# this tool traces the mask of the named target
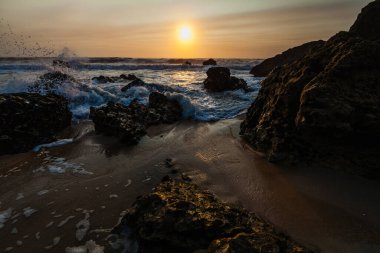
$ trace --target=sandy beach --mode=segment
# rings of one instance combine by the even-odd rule
[[[224,201],[243,206],[272,223],[279,229],[310,248],[327,252],[376,252],[380,250],[380,205],[379,198],[380,188],[378,182],[319,168],[279,167],[266,161],[262,156],[251,149],[239,138],[240,118],[210,123],[202,123],[190,121],[183,121],[176,124],[152,127],[137,146],[124,146],[117,139],[96,135],[91,122],[81,122],[62,133],[61,138],[74,138],[75,142],[60,147],[14,155],[2,156],[0,164],[0,210],[12,209],[12,215],[0,230],[0,247],[3,251],[9,247],[13,247],[12,252],[64,252],[66,247],[81,245],[90,239],[110,249],[109,241],[114,241],[109,236],[109,232],[118,222],[123,213],[134,201],[138,196],[148,193],[166,174],[178,179],[190,177],[192,182],[210,190]],[[76,238],[76,224],[85,218],[89,212],[90,229],[80,243]],[[173,159],[169,167],[165,159]],[[64,172],[56,168],[65,168]]]

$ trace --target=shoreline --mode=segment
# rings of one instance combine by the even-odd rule
[[[172,125],[162,125],[149,128],[148,133],[136,146],[126,147],[115,138],[96,135],[91,122],[86,121],[65,130],[59,137],[76,139],[73,143],[49,149],[45,152],[35,153],[31,152],[1,157],[0,211],[12,207],[13,216],[28,207],[38,211],[29,217],[19,216],[6,222],[0,232],[2,239],[0,248],[14,247],[13,252],[24,252],[26,246],[31,252],[43,250],[45,246],[51,245],[54,237],[60,237],[60,241],[52,250],[63,250],[67,247],[82,245],[85,241],[93,240],[102,245],[107,245],[107,231],[117,224],[120,217],[138,196],[149,193],[160,181],[163,176],[170,174],[172,169],[165,166],[165,159],[173,159],[174,168],[180,172],[171,176],[180,178],[182,173],[191,178],[193,183],[211,191],[222,201],[243,206],[271,223],[305,246],[325,252],[335,252],[342,250],[346,252],[374,252],[380,249],[380,219],[376,216],[380,211],[379,197],[380,189],[377,182],[321,168],[307,168],[281,167],[270,163],[246,145],[239,137],[240,118],[209,123],[182,121]],[[80,173],[76,173],[67,168],[65,173],[50,173],[46,166],[44,171],[35,171],[43,164],[61,166],[55,158],[64,158],[64,162],[74,167],[78,164]],[[84,210],[90,211],[90,229],[83,241],[79,243],[75,237],[77,223],[84,218]],[[58,224],[70,216],[76,216],[59,228]],[[18,230],[18,234],[10,234],[15,226]],[[40,232],[40,240],[34,239],[36,232]],[[24,241],[20,247],[15,244],[17,240]],[[20,192],[24,197],[16,200]],[[46,228],[52,220],[54,224]],[[94,173],[89,175],[83,172]],[[25,234],[30,236],[24,239]]]

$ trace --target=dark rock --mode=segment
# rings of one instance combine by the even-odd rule
[[[146,133],[147,127],[163,123],[172,123],[181,118],[182,110],[178,102],[169,100],[163,95],[154,91],[149,98],[149,107],[140,104],[136,101],[134,101],[127,107],[121,104],[110,102],[106,106],[99,108],[90,108],[90,117],[94,123],[96,132],[111,136],[115,136],[119,138],[124,142],[130,144],[136,144]]]
[[[65,83],[73,83],[77,81],[71,76],[67,74],[63,73],[59,71],[54,71],[56,72],[50,72],[43,75],[39,77],[39,80],[38,80],[32,85],[28,87],[28,91],[31,92],[50,92],[55,89],[61,86]]]
[[[350,32],[367,39],[374,40],[380,39],[380,1],[378,0],[377,0],[370,3],[364,8],[363,8],[356,21],[350,29]]]
[[[90,117],[94,123],[96,132],[111,136],[115,136],[119,138],[124,142],[130,144],[136,144],[146,133],[146,116],[148,113],[148,109],[143,105],[138,104],[135,100],[127,107],[117,103],[109,102],[106,107],[96,108],[91,107],[90,112]]]
[[[306,43],[300,46],[295,47],[288,50],[271,58],[265,60],[261,63],[255,66],[251,69],[250,73],[258,77],[264,77],[268,76],[271,71],[277,67],[287,64],[291,63],[303,57],[316,48],[323,46],[325,42],[320,40],[321,41],[315,41]]]
[[[178,101],[169,99],[164,95],[162,93],[156,92],[152,92],[149,96],[149,109],[160,116],[160,122],[165,123],[173,123],[181,119],[182,113],[182,108]]]
[[[65,61],[61,60],[53,60],[53,66],[56,67],[60,67],[69,68],[71,67],[69,63]]]
[[[195,185],[171,180],[166,180],[158,185],[152,193],[139,198],[127,212],[120,224],[112,231],[119,234],[125,231],[130,231],[130,237],[139,243],[138,253],[171,253],[178,252],[189,253],[201,250],[207,250],[211,253],[222,252],[237,252],[241,253],[262,252],[290,252],[294,253],[311,252],[293,241],[284,235],[276,232],[272,226],[244,209],[230,206],[217,200],[210,192],[202,190]],[[222,251],[225,245],[233,249],[240,249],[237,251]],[[243,244],[243,240],[248,241]]]
[[[193,64],[189,61],[187,61],[183,64],[186,65],[191,66]]]
[[[146,86],[146,83],[140,79],[138,78],[137,78],[130,83],[125,86],[120,90],[123,92],[125,92],[132,87],[144,86],[142,87]]]
[[[113,83],[119,80],[119,78],[117,77],[111,77],[100,75],[102,76],[94,77],[91,79],[101,84],[108,83]]]
[[[241,124],[241,135],[257,149],[266,153],[269,160],[312,161],[319,162],[331,167],[352,172],[377,179],[380,175],[380,106],[380,41],[356,36],[361,31],[357,29],[355,33],[341,32],[329,39],[322,47],[316,48],[297,61],[274,70],[262,83],[262,87],[257,98],[247,112],[246,120]],[[374,5],[376,11],[378,5],[370,4],[360,16],[361,20],[366,20],[365,13],[374,13],[369,8]]]
[[[121,79],[130,80],[128,81],[133,81],[138,79],[134,74],[130,74],[126,75],[125,74],[121,74],[120,77]]]
[[[174,165],[173,160],[171,158],[167,158],[165,161],[165,166],[169,168],[173,167]]]
[[[39,94],[29,93],[14,93],[12,94],[0,94],[0,154],[9,154],[25,152],[40,144],[52,142],[56,139],[53,136],[71,124],[71,113],[68,108],[68,103],[64,97],[52,94],[45,96]]]
[[[243,79],[239,79],[235,77],[231,77],[230,71],[228,68],[222,67],[211,67],[207,72],[207,78],[204,82],[204,85],[206,89],[210,91],[217,92],[229,90],[244,89],[242,90],[248,91],[248,87],[246,83]]]
[[[213,66],[217,65],[217,63],[214,59],[210,59],[203,62],[204,67],[205,66],[209,65]]]

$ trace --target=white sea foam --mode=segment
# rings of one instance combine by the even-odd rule
[[[37,212],[38,211],[30,207],[27,207],[23,209],[23,214],[25,217],[29,217],[33,214]]]
[[[81,246],[73,247],[67,247],[65,250],[66,253],[104,253],[104,247],[96,244],[96,242],[92,240],[90,240],[86,242],[85,245]]]
[[[38,173],[47,171],[53,174],[61,174],[71,172],[69,173],[75,174],[88,175],[92,175],[93,173],[88,171],[84,169],[82,165],[79,164],[66,161],[66,159],[62,157],[54,157],[47,155],[47,157],[43,160],[48,163],[46,163],[41,166],[33,171],[34,173]]]
[[[144,104],[148,102],[149,93],[155,90],[166,93],[179,101],[184,108],[183,117],[203,121],[212,121],[234,117],[247,109],[254,100],[260,87],[261,78],[256,78],[249,74],[249,69],[259,61],[253,60],[218,60],[218,65],[230,68],[233,75],[244,79],[250,88],[250,92],[238,91],[212,93],[205,91],[202,83],[206,77],[206,72],[209,67],[201,66],[202,59],[192,60],[193,66],[183,69],[180,63],[168,63],[168,59],[120,59],[120,63],[106,60],[102,61],[81,59],[80,61],[70,62],[75,69],[61,69],[76,78],[77,82],[66,82],[52,92],[65,96],[69,101],[69,107],[75,119],[88,119],[90,106],[100,107],[110,101],[117,102],[127,105],[135,99]],[[27,62],[12,60],[0,62],[0,71],[4,72],[0,86],[0,93],[26,91],[28,86],[34,83],[41,75],[54,68],[50,68],[36,60]],[[143,87],[132,87],[125,92],[121,92],[121,88],[129,83],[129,81],[122,81],[114,83],[98,84],[94,83],[91,78],[99,75],[112,76],[117,76],[121,74],[135,74],[147,84]]]
[[[34,153],[35,152],[39,152],[42,148],[49,148],[56,147],[68,144],[73,142],[73,139],[71,138],[69,139],[62,139],[51,143],[43,144],[37,146],[33,148]]]

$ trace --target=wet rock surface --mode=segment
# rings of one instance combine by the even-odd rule
[[[71,68],[71,66],[69,62],[62,60],[56,59],[58,60],[53,60],[53,64],[51,64],[55,67],[58,67]]]
[[[247,141],[257,149],[267,154],[268,159],[272,161],[286,160],[295,161],[317,161],[331,167],[352,172],[373,178],[379,178],[380,150],[379,141],[380,131],[380,40],[370,40],[371,36],[360,37],[361,32],[355,28],[355,33],[349,32],[340,32],[327,41],[324,46],[315,49],[297,61],[274,70],[262,83],[262,88],[256,100],[249,109],[245,120],[241,126],[241,133]],[[380,1],[375,1],[365,8],[359,17],[360,23],[366,23],[372,20],[374,10],[380,16],[379,7]],[[366,13],[371,13],[367,20]]]
[[[148,85],[142,80],[138,78],[135,79],[130,83],[125,86],[121,89],[122,92],[126,92],[128,90],[133,87],[138,87],[142,86],[143,87]]]
[[[163,123],[173,123],[181,119],[182,109],[178,102],[173,100],[169,100],[165,95],[157,92],[152,92],[149,97],[149,105],[147,106],[139,104],[137,101],[133,101],[128,107],[118,103],[109,102],[106,106],[99,108],[91,108],[90,113],[90,117],[94,123],[96,132],[111,136],[115,136],[119,138],[124,142],[130,144],[136,144],[146,133],[147,127]]]
[[[218,65],[217,64],[217,63],[214,59],[210,59],[203,62],[204,67],[205,66],[209,66],[207,65],[212,66]]]
[[[139,243],[138,252],[160,253],[165,252],[202,252],[238,252],[242,253],[249,252],[312,252],[299,245],[283,234],[276,232],[272,226],[244,209],[231,206],[221,202],[211,193],[201,189],[193,184],[175,181],[167,179],[156,187],[152,193],[138,198],[132,207],[128,209],[120,224],[114,229],[113,233],[124,234],[129,234],[130,238],[135,240]]]
[[[204,82],[204,86],[208,91],[217,92],[229,90],[233,90],[242,89],[246,91],[248,90],[248,87],[246,82],[242,79],[237,78],[235,77],[231,77],[231,74],[229,69],[224,67],[211,67],[207,72],[207,78]]]
[[[265,60],[261,63],[255,66],[251,69],[250,73],[258,77],[265,77],[269,75],[272,70],[283,65],[291,63],[301,58],[310,52],[319,47],[323,46],[325,42],[320,40],[321,41],[315,41],[306,43],[300,46],[295,47],[288,50],[271,58]]]
[[[112,76],[114,77],[104,76],[102,75],[97,77],[93,77],[92,80],[97,82],[98,83],[102,84],[107,83],[113,83],[126,80],[129,81],[141,80],[134,75],[132,74],[124,75],[126,74],[122,74],[119,76]]]
[[[39,79],[32,85],[28,87],[28,91],[31,92],[42,92],[44,93],[49,92],[60,87],[61,86],[66,83],[72,83],[76,82],[75,78],[65,73],[58,71],[54,71],[56,72],[49,72],[39,77]]]
[[[15,93],[11,94],[0,94],[0,154],[10,154],[28,151],[37,145],[50,142],[55,140],[54,135],[56,134],[71,124],[71,113],[68,108],[68,103],[65,98],[57,95],[51,94],[44,96],[38,94],[28,93]]]

